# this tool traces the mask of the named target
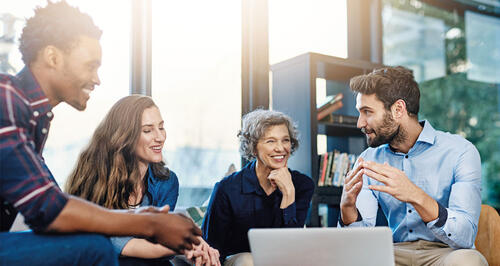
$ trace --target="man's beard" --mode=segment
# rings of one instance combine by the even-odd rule
[[[370,129],[362,128],[361,131],[366,134],[373,133],[375,134],[375,137],[371,138],[367,136],[367,142],[368,146],[372,147],[372,148],[380,146],[380,145],[388,143],[389,144],[395,141],[397,142],[401,141],[404,137],[404,133],[400,130],[400,126],[396,124],[394,120],[391,116],[389,112],[385,112],[382,123],[378,128]]]

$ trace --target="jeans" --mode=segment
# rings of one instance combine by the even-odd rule
[[[7,265],[118,265],[118,254],[115,253],[111,244],[108,238],[104,236],[96,234],[37,234],[29,231],[11,233],[7,232],[0,233],[0,266]]]

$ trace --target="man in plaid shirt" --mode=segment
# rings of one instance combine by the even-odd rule
[[[168,208],[157,209],[152,207],[133,213],[108,210],[78,198],[70,196],[62,192],[42,158],[42,152],[53,114],[50,110],[62,101],[79,110],[84,110],[90,93],[100,82],[97,71],[101,64],[100,29],[95,26],[91,18],[64,2],[50,3],[45,8],[36,8],[34,16],[27,21],[20,40],[20,48],[26,68],[15,76],[0,75],[0,230],[0,265],[38,265],[76,265],[116,265],[118,259],[105,235],[128,235],[148,238],[177,251],[191,248],[193,244],[198,244],[197,236],[202,235],[200,230],[189,218],[168,213]],[[19,211],[24,217],[26,222],[34,231],[11,233],[7,232]]]

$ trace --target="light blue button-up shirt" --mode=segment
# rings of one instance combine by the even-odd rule
[[[368,189],[368,185],[384,185],[379,182],[364,175],[363,187],[358,197],[356,204],[363,220],[351,224],[347,227],[356,226],[374,226],[376,222],[377,208],[379,203],[388,221],[388,225],[393,230],[393,242],[403,242],[421,240],[446,243],[453,248],[472,248],[475,240],[481,207],[481,167],[480,156],[474,145],[460,136],[435,130],[428,121],[422,121],[423,129],[414,145],[406,154],[394,151],[386,144],[373,148],[369,148],[360,155],[364,160],[382,163],[386,162],[404,172],[412,182],[422,189],[442,206],[439,217],[435,220],[425,223],[411,204],[400,201],[388,194]]]

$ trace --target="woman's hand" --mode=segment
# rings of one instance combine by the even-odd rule
[[[196,266],[207,265],[221,266],[219,259],[220,255],[217,249],[210,247],[200,236],[200,244],[195,246],[192,250],[185,251],[184,255],[185,255],[187,259],[192,260]]]
[[[284,167],[282,168],[276,169],[271,171],[268,177],[268,179],[273,187],[278,187],[279,190],[285,195],[289,195],[293,192],[294,194],[295,190],[290,173],[288,169],[289,168]]]
[[[283,168],[276,169],[271,171],[267,179],[271,182],[271,185],[278,188],[282,193],[283,197],[280,208],[284,209],[290,205],[295,201],[295,188],[293,184],[291,175],[287,167],[281,167]]]

